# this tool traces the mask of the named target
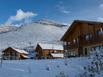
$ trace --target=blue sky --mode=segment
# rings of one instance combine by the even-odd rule
[[[11,23],[18,22],[25,20],[28,21],[30,19],[34,20],[41,19],[46,18],[44,19],[49,19],[64,23],[69,23],[76,19],[91,20],[98,20],[102,21],[103,19],[103,0],[0,0],[0,10],[1,8],[0,15],[0,24],[3,24],[9,22]]]

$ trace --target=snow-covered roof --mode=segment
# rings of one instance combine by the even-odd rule
[[[63,46],[58,44],[47,44],[39,43],[39,45],[40,45],[42,49],[50,49],[59,50],[63,50]]]
[[[13,49],[20,53],[28,54],[29,53],[25,51],[20,49],[15,48],[11,48]]]
[[[51,54],[55,59],[56,57],[59,58],[57,57],[62,58],[64,57],[64,54],[62,53],[51,53]]]
[[[27,56],[22,54],[21,56],[25,58],[30,58]]]

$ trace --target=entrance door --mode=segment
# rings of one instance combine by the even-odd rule
[[[84,51],[84,56],[87,56],[87,53],[88,49],[86,47]]]

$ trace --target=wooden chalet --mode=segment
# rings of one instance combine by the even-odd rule
[[[38,58],[36,59],[51,59],[60,58],[64,58],[64,54],[63,47],[62,45],[50,44],[48,44],[38,43],[35,50],[37,53],[36,57]]]
[[[74,20],[74,21],[66,32],[61,39],[62,42],[63,40],[64,45],[64,49],[66,54],[68,54],[68,56],[85,56],[89,54],[89,50],[90,52],[91,50],[96,48],[97,47],[101,47],[103,44],[103,23],[101,22],[90,21],[78,20]]]
[[[2,51],[3,55],[3,59],[6,60],[16,60],[27,59],[28,57],[28,52],[26,52],[26,51],[15,48],[11,47],[10,47],[6,48],[6,49]]]

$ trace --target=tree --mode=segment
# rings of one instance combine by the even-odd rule
[[[77,77],[95,77],[96,73],[97,74],[99,75],[102,70],[103,72],[103,48],[102,49],[96,50],[94,50],[92,51],[90,56],[92,56],[91,59],[91,63],[88,65],[84,67],[84,72],[78,75]]]

